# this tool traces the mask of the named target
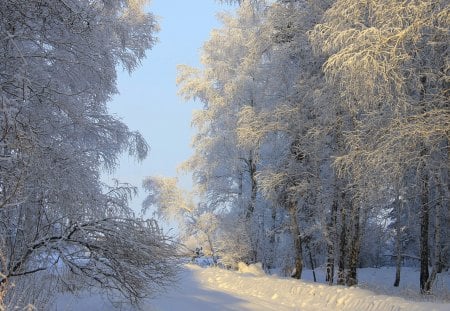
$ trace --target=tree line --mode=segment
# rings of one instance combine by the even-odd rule
[[[165,215],[184,215],[186,242],[192,234],[204,240],[211,253],[230,265],[239,262],[261,262],[266,270],[281,269],[296,278],[301,278],[303,268],[325,267],[328,284],[356,285],[358,267],[396,265],[395,287],[399,285],[402,264],[420,266],[420,292],[429,294],[438,273],[449,267],[449,135],[450,131],[448,50],[450,18],[450,9],[446,0],[401,1],[383,0],[280,0],[276,1],[223,1],[239,3],[235,13],[219,15],[223,28],[213,30],[202,50],[200,69],[181,64],[177,81],[180,94],[188,100],[195,99],[203,103],[203,108],[193,115],[192,123],[197,131],[193,139],[194,155],[180,167],[192,173],[198,202],[181,204],[198,207],[179,210],[180,202],[167,195],[165,178],[149,178],[146,183],[150,195],[146,205],[154,204]]]

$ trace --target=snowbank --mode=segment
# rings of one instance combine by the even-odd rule
[[[376,310],[409,311],[450,311],[450,304],[442,304],[427,302],[412,302],[402,298],[383,295],[377,295],[373,292],[355,287],[331,286],[306,281],[268,276],[261,276],[255,277],[249,274],[244,274],[213,268],[199,270],[195,267],[189,265],[188,269],[194,269],[205,287],[212,288],[217,288],[224,292],[240,296],[255,298],[268,304],[270,302],[279,304],[278,310],[325,310],[372,311]]]
[[[421,295],[419,284],[419,268],[409,267],[402,267],[401,272],[401,280],[399,288],[393,286],[395,275],[395,267],[381,267],[379,268],[366,268],[358,269],[358,287],[372,291],[377,294],[382,294],[390,296],[398,296],[408,300],[437,302],[442,301],[450,302],[450,271],[444,272],[438,274],[432,291],[432,295]],[[318,283],[325,283],[325,268],[319,268],[315,270]],[[302,280],[313,281],[313,277],[312,270],[304,269],[302,275]],[[275,273],[282,274],[277,271],[272,271]],[[450,311],[450,306],[448,310]]]
[[[262,265],[263,264],[259,263],[248,265],[242,262],[239,262],[238,265],[238,271],[241,273],[245,273],[250,274],[256,276],[264,276],[266,275],[262,267]]]

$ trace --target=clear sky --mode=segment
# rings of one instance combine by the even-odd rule
[[[152,0],[147,9],[157,16],[161,30],[158,34],[159,42],[147,53],[147,57],[139,68],[130,75],[126,73],[119,73],[118,85],[119,93],[109,105],[110,112],[118,116],[128,125],[131,130],[137,130],[145,137],[151,148],[149,156],[142,163],[138,163],[133,159],[123,156],[121,162],[120,168],[111,176],[123,182],[127,182],[140,187],[145,176],[175,176],[177,166],[183,161],[189,157],[192,152],[190,148],[191,138],[194,132],[190,125],[192,111],[201,107],[200,103],[185,102],[177,95],[176,76],[176,67],[179,63],[199,67],[200,48],[208,38],[211,30],[221,26],[216,18],[217,12],[231,8],[212,0]],[[132,202],[132,207],[139,212],[145,194],[143,190],[139,188],[140,195]],[[180,180],[182,187],[189,189],[192,185],[190,176],[186,176]]]

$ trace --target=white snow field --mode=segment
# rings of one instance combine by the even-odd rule
[[[143,310],[158,311],[185,311],[234,310],[253,311],[274,310],[278,311],[291,310],[307,311],[336,310],[363,311],[387,310],[392,311],[417,311],[421,310],[432,311],[450,311],[450,303],[420,302],[393,296],[375,294],[375,292],[355,287],[330,286],[314,282],[265,275],[257,266],[246,267],[241,265],[241,272],[230,271],[218,268],[204,268],[194,265],[186,264],[180,276],[180,282],[166,293],[152,300],[148,300],[143,306]],[[91,311],[104,310],[135,310],[129,307],[115,308],[108,302],[95,295],[76,297],[68,295],[60,295],[53,310]],[[393,270],[389,269],[391,273],[388,279],[382,279],[384,274],[371,281],[371,273],[381,269],[364,269],[366,277],[360,276],[373,284],[385,282],[390,284]],[[449,278],[446,278],[446,283],[443,290],[447,291],[450,287]]]

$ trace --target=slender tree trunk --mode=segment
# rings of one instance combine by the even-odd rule
[[[305,240],[305,244],[307,251],[308,249],[310,265],[312,270],[313,278],[314,282],[317,282],[315,271],[315,267],[313,258],[310,246],[309,247],[309,242],[306,242]]]
[[[400,206],[397,205],[395,206],[396,210],[396,239],[395,243],[396,251],[396,274],[394,283],[394,287],[398,287],[400,283],[401,273],[402,254],[401,239],[401,213]]]
[[[251,150],[249,156],[248,163],[248,169],[249,175],[251,182],[251,196],[246,215],[246,220],[248,224],[250,233],[251,245],[252,248],[250,262],[256,262],[257,258],[257,245],[258,243],[254,240],[253,235],[253,231],[252,220],[256,204],[257,193],[256,170],[256,164],[254,158],[253,150]]]
[[[334,270],[335,252],[335,248],[334,244],[336,240],[337,211],[338,205],[336,199],[331,206],[330,220],[327,225],[328,240],[327,247],[327,254],[326,277],[326,282],[330,285],[332,285],[334,281]]]
[[[341,225],[339,245],[339,252],[338,267],[337,284],[340,285],[344,285],[345,283],[345,275],[346,257],[347,239],[346,232],[347,234],[346,215],[346,209],[343,205],[341,208]],[[342,197],[345,197],[344,193]]]
[[[215,265],[217,264],[217,260],[215,252],[213,246],[212,240],[209,234],[206,234],[208,243],[211,251],[211,255],[214,263]]]
[[[302,243],[301,234],[297,218],[297,200],[292,200],[294,201],[289,200],[289,208],[291,224],[291,230],[294,243],[295,257],[295,270],[291,276],[296,279],[300,279],[301,277],[303,265],[303,260]]]
[[[444,165],[441,167],[440,178],[440,186],[442,202],[443,210],[441,211],[441,215],[444,225],[442,231],[444,238],[445,239],[450,236],[450,226],[448,225],[450,222],[450,183],[448,178],[450,175],[449,165]],[[440,259],[440,270],[438,273],[442,272],[443,270],[447,271],[449,269],[450,265],[449,251],[450,243],[441,242]],[[450,155],[449,140],[445,139],[442,150],[444,150],[445,154],[443,158],[444,163],[450,163]]]
[[[429,237],[429,208],[430,210],[429,201],[429,178],[427,170],[425,157],[428,152],[427,148],[422,143],[420,155],[421,157],[421,170],[419,170],[420,186],[421,215],[420,224],[420,288],[422,294],[429,293],[430,289],[428,286],[427,282],[429,278],[429,245],[428,241]],[[422,107],[422,112],[425,113],[427,109],[425,104],[424,104],[427,87],[427,76],[421,76],[420,79],[422,86],[420,90],[420,99]]]
[[[246,218],[246,219],[250,219],[255,209],[257,193],[256,169],[256,164],[254,160],[253,150],[251,150],[250,153],[248,161],[248,165],[249,175],[251,182],[251,195],[250,200],[247,211]]]
[[[430,291],[429,285],[427,282],[429,278],[429,245],[428,241],[429,235],[429,190],[428,175],[429,174],[425,173],[426,168],[424,168],[423,171],[421,183],[421,214],[420,237],[420,283],[421,293],[429,293]]]
[[[431,291],[434,282],[436,278],[438,272],[441,271],[441,223],[440,219],[441,215],[441,200],[438,200],[435,206],[434,237],[434,262],[431,274],[425,284],[425,288]],[[435,183],[439,190],[440,190],[439,182],[436,177],[436,183]],[[437,191],[439,193],[442,191]]]
[[[275,261],[275,239],[276,219],[276,209],[274,205],[271,210],[271,224],[269,238],[269,248],[270,256],[266,264],[266,269],[269,270],[274,267]]]
[[[244,210],[243,193],[243,172],[241,171],[239,172],[238,187],[238,200],[239,208],[242,210]],[[242,215],[244,215],[243,213]]]

